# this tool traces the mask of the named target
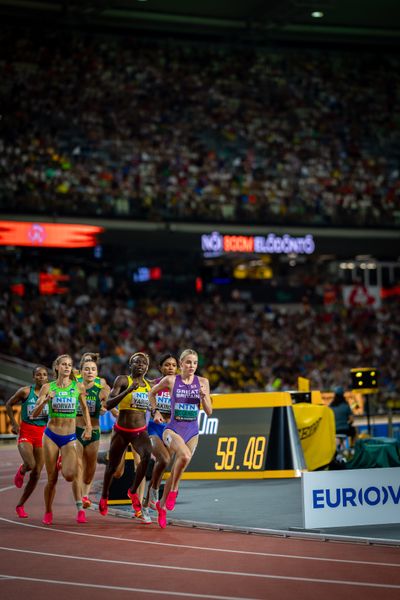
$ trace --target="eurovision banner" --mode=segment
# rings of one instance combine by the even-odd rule
[[[302,473],[302,488],[304,527],[308,529],[381,524],[400,523],[400,468],[386,468],[362,469]]]

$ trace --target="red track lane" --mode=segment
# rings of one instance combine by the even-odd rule
[[[152,600],[164,598],[272,599],[292,597],[298,600],[318,598],[325,600],[353,600],[356,594],[362,595],[363,599],[396,600],[400,597],[400,548],[222,532],[170,526],[164,531],[154,524],[146,526],[132,520],[109,516],[103,518],[97,511],[87,511],[88,524],[78,525],[75,521],[75,509],[70,485],[60,478],[54,505],[54,523],[51,527],[42,526],[44,477],[25,507],[30,519],[17,519],[15,505],[20,492],[13,487],[13,478],[20,459],[15,446],[0,447],[0,589],[2,597],[12,600],[26,596],[31,600],[42,600],[46,594],[59,600],[81,597],[99,600],[124,599],[137,594]]]

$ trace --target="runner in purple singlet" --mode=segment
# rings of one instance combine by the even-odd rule
[[[168,388],[171,392],[171,418],[163,433],[163,441],[175,458],[169,479],[167,480],[162,498],[156,505],[158,513],[158,522],[161,528],[165,528],[167,524],[167,510],[174,510],[180,479],[191,459],[198,443],[198,417],[200,405],[209,417],[212,413],[212,407],[209,382],[207,378],[194,375],[198,365],[198,355],[194,350],[188,349],[182,352],[179,363],[181,374],[163,377],[149,392],[149,400],[151,408],[151,415],[155,423],[162,423],[164,420],[157,408],[156,397],[160,390]]]

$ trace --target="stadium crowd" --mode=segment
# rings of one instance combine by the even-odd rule
[[[314,389],[330,390],[337,385],[349,386],[349,368],[373,366],[379,369],[381,389],[389,396],[398,395],[400,388],[398,366],[399,360],[400,313],[395,305],[387,304],[379,310],[367,308],[346,308],[339,302],[328,307],[305,304],[294,307],[237,302],[223,302],[217,295],[207,299],[200,298],[177,302],[156,297],[135,301],[122,287],[106,293],[78,293],[58,296],[21,297],[4,291],[0,300],[0,353],[51,366],[54,356],[69,352],[77,362],[83,351],[97,351],[101,353],[101,375],[111,382],[118,373],[125,372],[128,356],[134,351],[144,351],[150,354],[155,376],[158,356],[167,351],[177,352],[186,345],[195,345],[199,352],[200,372],[209,378],[213,392],[266,391],[277,389],[297,389],[297,376],[310,377]]]
[[[398,57],[391,54],[301,50],[241,48],[137,39],[132,36],[116,38],[77,33],[15,30],[4,28],[0,32],[2,50],[0,87],[3,101],[2,129],[0,135],[0,208],[3,212],[161,220],[192,220],[278,224],[393,226],[400,224],[399,136],[400,118],[399,92],[400,72]]]

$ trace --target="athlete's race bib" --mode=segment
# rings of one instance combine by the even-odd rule
[[[86,401],[89,412],[90,415],[95,414],[96,410],[96,400],[88,399]]]
[[[148,393],[147,391],[145,392],[133,392],[132,395],[132,399],[131,408],[135,408],[139,410],[147,410],[149,404],[148,397]]]
[[[76,407],[76,401],[75,397],[67,397],[69,396],[62,397],[58,396],[53,398],[52,402],[52,406],[53,412],[57,413],[70,414],[74,414]]]
[[[96,400],[94,399],[86,398],[86,402],[89,412],[90,416],[96,413]],[[81,405],[79,404],[77,411],[77,416],[83,416]]]
[[[167,413],[167,414],[171,413],[171,400],[170,393],[167,389],[167,391],[163,391],[159,392],[156,396],[157,408],[160,412],[161,413]]]
[[[37,416],[32,419],[33,420],[40,420],[44,418],[44,417],[48,417],[48,406],[49,405],[45,404],[42,409],[41,413]],[[35,406],[35,404],[31,405],[27,405],[27,414],[28,418],[31,418],[31,416],[34,410]]]
[[[175,403],[174,418],[179,421],[193,421],[198,419],[199,408],[198,404],[182,403]]]

